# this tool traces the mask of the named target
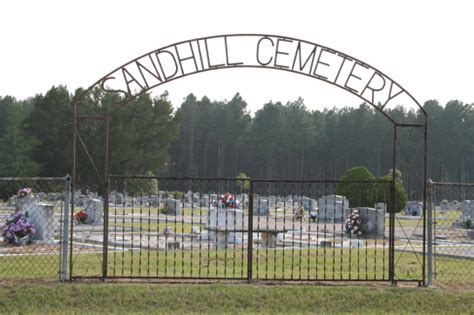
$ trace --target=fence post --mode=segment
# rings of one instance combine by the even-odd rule
[[[248,281],[251,281],[253,277],[253,182],[254,181],[250,180],[249,189],[249,201],[248,205],[249,209],[248,213],[248,221],[247,250],[248,250],[247,257],[247,277]]]
[[[430,178],[427,182],[427,223],[427,266],[428,280],[427,285],[430,286],[432,285],[433,275],[433,211],[434,211],[433,207],[434,183]]]
[[[68,174],[65,178],[63,193],[64,197],[64,208],[62,222],[63,225],[62,230],[62,251],[61,255],[62,255],[60,275],[60,280],[64,283],[67,279],[67,274],[69,246],[69,232],[70,202],[70,195],[71,191],[70,190],[71,178]]]

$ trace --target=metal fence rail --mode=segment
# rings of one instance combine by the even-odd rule
[[[0,255],[0,279],[58,278],[65,280],[65,273],[61,274],[60,266],[64,264],[65,253],[68,249],[63,246],[64,233],[63,218],[68,208],[69,177],[59,178],[44,178],[0,178],[0,228],[1,232]]]
[[[432,218],[433,233],[432,237],[433,243],[432,252],[433,256],[432,263],[432,277],[435,283],[465,285],[470,286],[474,286],[474,183],[449,183],[435,182],[429,184],[429,196]]]

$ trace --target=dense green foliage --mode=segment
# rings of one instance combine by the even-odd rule
[[[377,178],[365,167],[355,167],[346,171],[339,179],[341,181],[336,188],[336,193],[347,198],[351,207],[374,207],[376,203],[381,202],[387,204],[387,211],[392,212],[395,208],[395,212],[399,212],[405,208],[408,197],[401,178],[402,174],[399,170],[395,170],[396,177],[395,184],[395,207],[392,206],[393,202],[391,189],[393,181],[391,169],[387,175]]]
[[[373,207],[375,201],[372,195],[373,191],[373,184],[369,183],[374,180],[375,180],[375,176],[365,167],[355,167],[346,171],[339,179],[344,182],[338,183],[336,190],[336,194],[344,196],[348,199],[351,207]],[[347,183],[349,182],[356,182],[354,183]]]
[[[156,98],[146,95],[142,95],[114,112],[110,121],[110,174],[144,174],[148,172],[164,175],[215,177],[235,177],[242,172],[253,178],[289,178],[293,179],[338,178],[349,168],[363,164],[378,177],[383,176],[392,166],[392,124],[373,107],[363,104],[356,108],[309,110],[301,98],[285,104],[271,101],[251,115],[242,96],[237,94],[229,101],[211,101],[207,96],[199,100],[192,94],[174,108],[165,94]],[[82,89],[72,94],[63,86],[51,88],[45,95],[40,94],[22,102],[8,96],[0,97],[0,151],[2,162],[0,176],[21,175],[63,176],[71,171],[72,135],[71,101]],[[442,107],[437,101],[428,101],[423,106],[428,114],[429,136],[428,176],[436,180],[461,181],[474,181],[474,105],[452,100]],[[78,121],[78,158],[77,176],[80,182],[86,184],[96,183],[103,168],[103,121]],[[422,179],[422,130],[399,129],[397,148],[398,166],[403,175],[402,181],[412,199],[421,198],[420,183]],[[80,103],[81,114],[101,114],[120,98],[118,94],[103,95],[97,90]],[[395,107],[389,113],[406,122],[419,122],[423,119],[418,110]],[[89,161],[87,155],[93,156],[97,173]],[[87,153],[82,147],[82,141],[90,148]]]

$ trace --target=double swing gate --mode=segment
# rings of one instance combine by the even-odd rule
[[[389,281],[393,283],[399,280],[424,282],[424,250],[415,246],[405,231],[399,231],[395,223],[395,215],[390,209],[393,187],[392,182],[382,181],[359,182],[271,180],[198,178],[163,178],[136,176],[110,176],[104,194],[109,200],[87,198],[88,213],[93,215],[83,222],[73,218],[71,229],[69,274],[71,279],[90,278],[115,279],[206,279],[292,281]],[[74,214],[81,210],[76,196]],[[417,236],[423,244],[424,236]]]

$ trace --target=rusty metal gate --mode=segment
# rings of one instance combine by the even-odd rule
[[[395,281],[404,280],[423,282],[422,273],[417,276],[402,273],[408,267],[412,268],[413,254],[402,250],[396,251],[395,240],[399,243],[404,239],[395,224],[395,214],[390,211],[392,181],[345,182],[325,180],[319,181],[265,180],[210,178],[166,178],[139,176],[110,176],[108,200],[98,211],[95,219],[85,223],[75,219],[71,240],[71,278],[132,279],[208,279],[283,281]],[[346,219],[357,210],[360,221],[359,229],[350,230]]]

